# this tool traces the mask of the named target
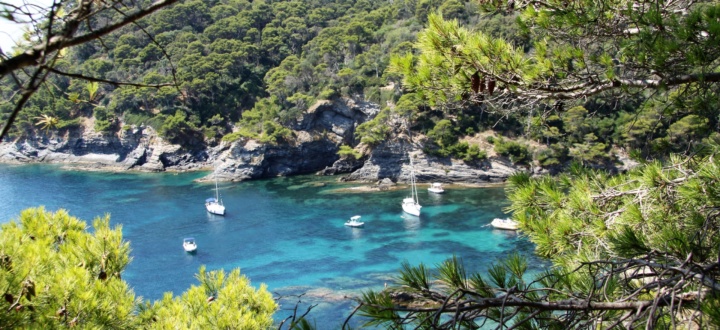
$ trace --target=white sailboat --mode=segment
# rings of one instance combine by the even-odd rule
[[[412,158],[410,156],[410,162],[411,170],[410,174],[411,188],[411,196],[403,199],[402,204],[403,211],[409,214],[416,216],[420,215],[421,206],[418,201],[417,191],[414,172],[414,167],[412,162]]]
[[[212,214],[220,215],[224,215],[225,211],[225,208],[222,201],[219,197],[219,192],[217,182],[217,178],[215,175],[215,188],[216,196],[206,199],[205,205],[208,212]]]

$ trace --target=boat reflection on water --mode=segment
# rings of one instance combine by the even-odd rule
[[[421,226],[421,222],[419,217],[414,216],[406,214],[404,214],[401,216],[403,219],[403,223],[405,230],[413,232],[420,230]]]
[[[353,227],[348,229],[352,230],[351,231],[352,239],[355,240],[362,238],[363,234],[362,236],[363,231],[361,228],[355,227]]]
[[[493,228],[491,232],[495,235],[504,235],[506,238],[511,239],[517,238],[520,234],[519,235],[518,231],[513,230],[509,230],[497,229]]]

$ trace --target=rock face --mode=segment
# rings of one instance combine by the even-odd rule
[[[211,147],[200,145],[185,147],[169,143],[163,139],[150,127],[135,127],[112,134],[103,134],[88,130],[77,129],[61,137],[40,136],[10,143],[0,143],[0,162],[38,162],[61,163],[87,169],[157,171],[182,171],[214,168],[214,176],[220,180],[233,181],[313,173],[328,175],[351,173],[343,180],[371,182],[385,181],[385,185],[394,182],[408,182],[410,174],[409,156],[413,158],[417,182],[473,183],[502,182],[517,169],[501,159],[493,159],[475,164],[467,164],[461,161],[428,156],[423,153],[421,144],[409,142],[409,138],[402,133],[407,131],[400,122],[388,123],[394,132],[389,140],[372,148],[368,155],[360,159],[346,158],[340,159],[337,153],[341,145],[355,145],[355,131],[357,126],[373,118],[380,110],[378,105],[349,99],[332,101],[321,101],[309,109],[293,126],[293,139],[276,144],[263,144],[254,140],[244,139]]]
[[[478,184],[482,183],[503,182],[512,174],[525,169],[515,167],[507,161],[501,158],[495,158],[473,164],[467,164],[463,161],[446,158],[441,158],[429,156],[423,153],[419,145],[410,143],[404,140],[391,140],[376,146],[360,169],[351,173],[343,179],[350,181],[376,182],[385,179],[389,179],[395,182],[409,183],[411,169],[409,157],[412,157],[414,170],[417,182],[468,183]]]
[[[180,146],[170,144],[161,139],[151,127],[136,127],[111,135],[94,132],[73,131],[63,138],[41,136],[12,143],[2,143],[0,147],[0,161],[7,162],[35,162],[64,163],[87,169],[161,171],[168,169],[183,170],[198,168],[206,156],[203,151],[193,151],[183,150]]]
[[[13,163],[32,162],[62,163],[86,169],[157,171],[181,171],[214,168],[218,179],[235,181],[270,177],[312,173],[328,168],[339,159],[337,152],[341,145],[354,145],[355,130],[358,125],[374,117],[380,110],[375,104],[344,99],[335,101],[321,101],[307,111],[295,124],[293,128],[293,139],[276,144],[263,144],[253,140],[241,139],[232,143],[224,143],[212,148],[201,145],[188,148],[169,143],[163,139],[150,127],[135,127],[112,134],[103,134],[88,130],[77,129],[61,137],[38,136],[0,145],[0,161]],[[331,174],[349,172],[361,166],[363,162],[351,162],[333,169]]]
[[[229,144],[223,144],[211,151],[215,173],[218,179],[236,181],[250,179],[313,173],[325,169],[339,159],[338,152],[340,145],[353,145],[355,129],[358,125],[374,117],[379,111],[379,107],[374,104],[343,99],[334,102],[322,101],[310,108],[294,127],[294,140],[276,144],[261,144],[253,140],[242,139]]]

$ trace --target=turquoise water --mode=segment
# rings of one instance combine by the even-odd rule
[[[348,189],[359,185],[337,183],[337,177],[305,176],[235,183],[220,183],[220,193],[227,210],[225,217],[210,215],[204,210],[204,200],[213,195],[214,184],[193,182],[207,173],[159,174],[118,173],[67,171],[48,165],[0,166],[0,221],[5,222],[16,217],[22,209],[43,205],[48,210],[66,209],[73,215],[89,223],[96,217],[109,213],[113,224],[122,224],[125,239],[131,242],[133,260],[122,277],[146,300],[157,300],[168,290],[178,295],[197,282],[193,276],[202,264],[211,270],[239,268],[257,286],[263,282],[281,301],[281,309],[276,315],[276,321],[289,316],[296,303],[300,301],[300,311],[314,305],[311,315],[320,329],[338,328],[354,307],[352,297],[369,288],[380,289],[391,281],[403,261],[433,266],[454,255],[461,257],[469,271],[483,271],[512,251],[530,256],[536,269],[544,264],[531,256],[533,245],[512,232],[494,230],[486,226],[493,218],[503,216],[502,208],[508,204],[502,188],[467,188],[451,187],[442,195],[427,194],[426,185],[419,185],[419,198],[423,208],[420,218],[403,214],[400,203],[409,190],[364,192]],[[193,256],[182,250],[183,237],[196,237],[198,251]],[[343,225],[349,217],[358,214],[366,224],[364,228],[350,228]]]

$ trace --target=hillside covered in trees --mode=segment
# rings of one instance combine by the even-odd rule
[[[523,102],[494,107],[467,96],[478,93],[479,83],[468,69],[442,75],[448,79],[458,72],[464,76],[451,93],[440,96],[431,85],[402,82],[410,53],[419,53],[418,35],[428,24],[428,14],[438,13],[443,21],[457,20],[467,31],[483,31],[487,36],[505,39],[515,52],[531,54],[542,51],[540,40],[525,27],[515,24],[518,14],[512,11],[483,12],[481,2],[423,0],[419,1],[183,1],[124,27],[115,33],[63,51],[45,85],[38,89],[19,113],[10,132],[13,138],[46,133],[59,134],[91,124],[98,131],[112,134],[135,125],[150,125],[169,141],[190,148],[246,137],[273,144],[292,140],[297,119],[317,101],[344,97],[362,99],[380,104],[383,109],[375,119],[358,126],[354,144],[375,145],[391,136],[388,117],[409,122],[413,130],[428,137],[424,149],[427,154],[471,161],[484,159],[488,152],[468,138],[492,128],[501,136],[484,141],[494,145],[494,152],[507,157],[514,163],[532,163],[545,167],[558,167],[573,160],[588,164],[613,164],[613,148],[624,148],[637,158],[657,157],[673,152],[686,152],[717,129],[718,119],[710,105],[714,94],[692,93],[693,85],[676,90],[646,92],[641,89],[630,93],[604,92],[573,100],[558,100],[552,103]],[[17,81],[6,75],[0,91],[4,100],[0,105],[2,120],[7,122],[17,98]],[[572,52],[546,61],[550,70],[564,71],[561,61],[572,63]],[[120,14],[104,12],[88,20],[98,26]],[[495,88],[483,79],[481,94]],[[419,76],[429,82],[439,81],[437,77]],[[120,82],[155,88],[121,86]],[[93,25],[79,28],[93,30]]]
[[[1,112],[6,122],[16,114],[11,136],[58,134],[93,123],[94,129],[110,135],[135,124],[153,125],[166,139],[187,147],[250,138],[269,145],[292,141],[297,119],[318,100],[348,98],[369,100],[383,107],[375,117],[357,126],[355,143],[339,150],[347,155],[374,148],[407,131],[423,135],[424,153],[472,162],[488,156],[478,142],[493,144],[493,151],[515,163],[532,163],[545,167],[566,168],[559,177],[532,177],[523,173],[511,177],[507,189],[512,214],[540,253],[553,261],[553,268],[533,279],[526,276],[527,262],[515,256],[494,266],[487,274],[468,274],[458,258],[449,259],[433,273],[424,266],[402,265],[399,293],[419,304],[399,305],[392,295],[399,291],[366,292],[357,311],[373,320],[369,324],[393,327],[476,328],[489,322],[515,328],[717,328],[720,285],[718,242],[720,187],[718,94],[720,46],[720,6],[717,2],[665,1],[402,1],[374,2],[362,1],[182,1],[101,38],[61,51],[46,71],[48,79],[17,112],[21,85],[35,77],[19,70],[3,76]],[[587,167],[614,163],[614,150],[624,150],[639,161],[651,160],[624,174],[613,175]],[[101,11],[87,18],[82,29],[98,29],[124,12]],[[14,281],[24,295],[32,297],[32,283]],[[160,315],[162,305],[144,315]],[[402,133],[390,124],[403,122]],[[122,5],[149,6],[148,1]],[[371,148],[350,149],[360,143]]]

